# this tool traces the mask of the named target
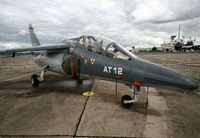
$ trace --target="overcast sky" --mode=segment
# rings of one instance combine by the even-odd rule
[[[41,43],[44,44],[58,41],[74,35],[85,34],[83,33],[90,34],[103,35],[117,41],[125,47],[137,46],[135,47],[147,47],[160,46],[161,43],[170,41],[170,35],[176,35],[178,31],[178,25],[181,24],[181,33],[187,41],[189,36],[196,37],[198,43],[200,40],[200,0],[1,0],[0,5],[0,48],[4,47],[8,48],[30,46],[30,40],[28,30],[28,24],[31,22]]]

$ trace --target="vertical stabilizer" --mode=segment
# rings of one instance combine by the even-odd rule
[[[40,43],[34,31],[34,29],[30,23],[28,29],[29,27],[29,30],[32,44],[32,46],[39,46],[40,44]]]
[[[180,24],[179,26],[178,37],[179,40],[180,38]]]

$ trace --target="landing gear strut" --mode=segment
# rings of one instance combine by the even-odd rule
[[[31,77],[31,82],[33,87],[35,87],[39,86],[39,82],[44,80],[44,73],[49,69],[49,65],[45,65],[47,66],[43,67],[41,74],[40,72],[40,77],[39,77],[35,74],[34,73]]]
[[[138,95],[136,91],[136,87],[138,87],[137,89],[140,87],[138,86],[132,85],[130,89],[129,89],[131,92],[131,96],[127,95],[122,96],[121,101],[122,105],[127,108],[130,108],[133,103],[138,101]]]

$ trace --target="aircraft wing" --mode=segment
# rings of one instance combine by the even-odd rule
[[[0,50],[0,54],[9,53],[22,52],[37,51],[45,51],[49,52],[47,51],[52,52],[58,50],[67,49],[71,46],[67,44],[53,44],[51,45],[43,45],[35,47],[18,48],[8,49],[6,49]]]

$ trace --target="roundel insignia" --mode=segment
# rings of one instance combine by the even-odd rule
[[[90,96],[94,95],[94,92],[85,92],[81,94],[84,96]]]
[[[95,60],[96,59],[91,59],[91,64],[94,64]]]

